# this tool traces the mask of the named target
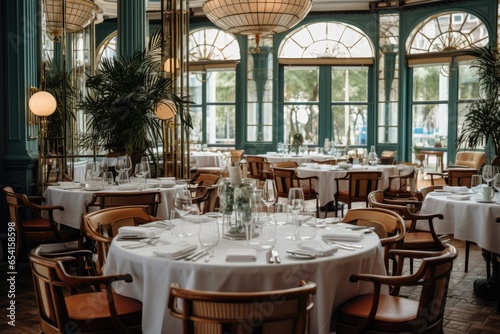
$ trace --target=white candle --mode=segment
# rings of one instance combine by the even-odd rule
[[[241,185],[242,181],[242,178],[241,171],[240,167],[231,166],[230,168],[229,166],[229,171],[230,181],[232,186],[237,186]]]

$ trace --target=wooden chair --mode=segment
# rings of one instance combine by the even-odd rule
[[[296,174],[296,170],[291,168],[279,168],[273,167],[273,177],[276,184],[278,198],[280,197],[288,200],[288,194],[290,189],[296,187],[302,188],[304,193],[304,201],[315,200],[315,206],[316,217],[319,218],[319,209],[320,207],[319,196],[315,189],[315,182],[318,182],[318,176],[304,177],[300,177]]]
[[[105,276],[75,276],[68,273],[68,265],[72,264],[76,265],[78,260],[75,256],[68,256],[49,258],[41,255],[37,247],[29,255],[40,322],[40,329],[42,333],[103,333],[140,333],[142,320],[142,303],[137,300],[117,294],[112,287],[112,283],[118,281],[133,282],[130,274]],[[86,254],[91,257],[92,252],[81,250],[79,254]],[[79,255],[76,251],[72,255]]]
[[[265,179],[272,178],[272,172],[270,168],[271,164],[267,160],[265,157],[253,156],[247,156],[246,159],[248,166],[248,170],[249,172],[248,177],[257,179],[264,182]]]
[[[334,165],[337,165],[337,159],[320,160],[314,160],[314,159],[310,162],[320,164]]]
[[[297,168],[298,166],[297,162],[293,161],[284,161],[282,162],[276,162],[271,164],[271,169],[276,168]]]
[[[384,197],[389,198],[410,198],[416,196],[416,186],[418,171],[416,167],[399,164],[398,167],[398,174],[389,176],[388,181],[388,188],[384,190]]]
[[[379,236],[381,244],[384,248],[384,262],[388,273],[389,271],[389,251],[392,249],[402,249],[403,247],[404,237],[406,232],[405,223],[402,217],[396,213],[390,210],[374,208],[362,208],[358,209],[352,209],[347,212],[342,222],[356,225],[373,227],[375,233]],[[395,273],[396,268],[394,263],[392,272]]]
[[[160,219],[150,215],[146,206],[122,206],[120,207],[114,207],[88,213],[83,215],[83,227],[87,236],[95,242],[97,251],[96,269],[98,274],[102,275],[104,268],[109,248],[113,239],[118,233],[118,229],[122,226],[136,226],[142,224],[159,220]]]
[[[94,193],[90,201],[84,203],[87,213],[91,211],[92,208],[102,209],[114,207],[136,205],[146,205],[149,214],[153,215],[153,216],[157,214],[158,205],[161,203],[161,191],[141,191],[139,192],[98,192]]]
[[[397,151],[395,151],[383,150],[379,158],[379,164],[384,165],[393,165],[396,161],[396,157]]]
[[[316,292],[316,283],[301,281],[299,287],[289,289],[260,292],[221,292],[203,291],[182,289],[175,283],[171,285],[168,305],[171,315],[183,320],[183,334],[210,333],[288,333],[302,334],[307,333],[308,313],[313,307],[312,297]]]
[[[345,176],[335,179],[337,192],[334,194],[335,202],[335,216],[337,217],[339,205],[339,201],[348,205],[348,209],[350,209],[353,202],[365,202],[368,207],[368,194],[372,191],[376,190],[378,186],[378,183],[381,177],[381,171],[371,171],[367,172],[363,171],[349,171]],[[343,215],[343,209],[342,211],[342,217]]]
[[[373,284],[374,292],[357,296],[341,304],[337,311],[337,334],[378,333],[443,333],[444,316],[446,299],[450,277],[454,261],[458,254],[456,249],[449,244],[446,249],[440,252],[423,252],[399,250],[391,250],[390,255],[398,258],[398,264],[402,265],[405,258],[414,258],[423,259],[417,273],[406,276],[383,276],[367,274],[353,274],[350,278],[351,282],[367,281]],[[420,287],[420,296],[418,300],[398,296],[399,291],[402,286]],[[397,286],[391,295],[381,294],[381,285]]]
[[[471,182],[472,176],[478,174],[478,171],[474,169],[457,169],[453,168],[448,170],[448,174],[447,183],[450,186],[464,186],[470,188],[471,186]]]
[[[192,204],[197,204],[200,214],[204,214],[210,212],[215,212],[218,210],[219,204],[218,189],[218,185],[215,185],[207,187],[199,186],[191,190],[193,196],[192,200]]]
[[[437,214],[421,214],[411,213],[406,205],[389,204],[384,201],[383,192],[379,190],[369,193],[368,202],[372,207],[385,209],[393,211],[399,214],[405,220],[406,230],[404,241],[404,249],[424,251],[441,251],[446,248],[443,243],[448,239],[448,236],[438,236],[434,229],[433,220],[436,218],[443,219],[443,215],[439,213]],[[416,228],[417,221],[427,221],[427,228],[422,230]],[[412,273],[412,266],[410,266],[410,270]]]
[[[221,174],[205,173],[198,173],[188,182],[191,184],[195,185],[208,187],[217,184],[221,178]]]
[[[17,270],[20,260],[23,247],[27,246],[31,243],[40,243],[63,242],[78,240],[78,231],[69,228],[60,230],[59,225],[54,219],[54,211],[59,210],[64,212],[64,207],[60,206],[44,206],[40,204],[46,199],[40,196],[27,196],[24,194],[15,193],[11,186],[6,186],[3,189],[9,214],[9,221],[10,227],[14,228],[16,234],[15,251],[15,267],[13,271]],[[46,213],[46,218],[42,217],[42,213]]]

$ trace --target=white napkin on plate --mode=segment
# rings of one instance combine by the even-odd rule
[[[209,221],[214,220],[217,218],[207,216],[205,215],[187,215],[183,217],[184,222],[185,221],[195,223],[199,223],[205,221]]]
[[[226,261],[231,262],[251,262],[256,261],[257,257],[257,253],[256,249],[234,248],[229,248],[226,252]]]
[[[163,233],[166,229],[155,227],[133,226],[123,226],[118,229],[118,237],[136,236],[153,237],[159,237],[161,233]]]
[[[335,229],[335,232],[328,234],[323,234],[322,237],[324,239],[334,241],[349,241],[358,242],[363,239],[363,238],[365,234],[363,231],[358,231],[339,229]]]
[[[338,247],[335,245],[327,245],[316,240],[307,240],[309,241],[305,241],[298,244],[298,248],[302,249],[303,250],[309,251],[317,255],[318,256],[327,256],[331,255],[337,251]]]
[[[173,259],[178,259],[188,255],[194,252],[198,247],[196,244],[192,244],[185,241],[181,240],[168,245],[156,247],[152,254],[162,257]]]
[[[462,193],[467,193],[471,190],[467,187],[463,186],[443,186],[443,190],[446,191],[454,193],[459,193],[464,194]]]
[[[448,195],[447,198],[448,199],[461,201],[465,200],[469,200],[472,196],[473,195]]]

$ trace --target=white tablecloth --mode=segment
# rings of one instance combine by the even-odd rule
[[[297,167],[297,174],[302,177],[318,176],[318,181],[315,185],[315,189],[319,194],[321,206],[323,206],[332,201],[334,201],[334,194],[337,192],[335,179],[343,176],[347,174],[348,170],[337,169],[337,166],[322,165],[318,165],[319,169],[315,169],[307,167]],[[388,180],[389,176],[398,174],[398,168],[394,165],[381,165],[374,167],[363,167],[364,169],[352,169],[352,171],[381,171],[382,175],[378,185],[378,189],[381,190],[388,188],[389,184]]]
[[[334,156],[324,155],[320,154],[316,155],[300,155],[296,156],[288,154],[260,154],[257,156],[265,157],[269,163],[283,162],[292,161],[297,162],[299,166],[303,163],[307,163],[312,162],[312,160],[318,161],[325,160],[334,159]]]
[[[474,200],[463,200],[461,201],[449,199],[445,196],[434,196],[430,194],[426,196],[420,211],[422,214],[441,213],[445,216],[443,220],[435,219],[433,223],[437,234],[453,234],[456,239],[471,241],[483,248],[498,254],[500,254],[500,244],[499,240],[500,234],[500,224],[495,222],[495,218],[500,217],[500,205],[496,203],[479,203]],[[424,227],[425,225],[419,222],[418,227]]]
[[[212,152],[192,152],[190,157],[191,161],[195,163],[196,167],[223,167],[224,165],[224,158],[222,153]]]
[[[181,287],[192,289],[233,292],[240,291],[262,291],[295,287],[300,279],[315,282],[318,287],[311,316],[311,333],[329,333],[331,314],[339,304],[359,294],[371,291],[371,285],[366,283],[349,283],[349,277],[354,273],[370,273],[386,275],[383,260],[383,252],[378,237],[374,234],[367,234],[360,244],[365,248],[352,251],[339,249],[333,256],[319,257],[313,260],[299,260],[286,255],[286,249],[296,249],[299,241],[287,240],[286,236],[292,234],[292,225],[278,226],[279,239],[275,248],[280,252],[282,264],[267,264],[265,258],[265,252],[258,252],[257,262],[225,262],[226,248],[244,248],[243,241],[233,241],[222,239],[216,248],[212,259],[207,264],[202,259],[195,262],[168,259],[154,256],[152,252],[160,246],[142,248],[131,250],[122,249],[123,245],[130,244],[130,241],[113,241],[108,255],[105,274],[130,273],[133,277],[133,283],[115,283],[117,292],[143,301],[143,332],[147,334],[170,333],[181,333],[182,323],[169,315],[167,304],[170,283],[174,282],[179,283]],[[316,239],[320,240],[320,234],[333,231],[319,228]],[[198,244],[197,236],[182,240]],[[340,224],[335,228],[343,228]]]
[[[44,196],[46,200],[45,205],[62,205],[65,209],[64,211],[56,210],[54,212],[54,218],[56,222],[78,229],[80,229],[81,225],[82,214],[85,213],[85,208],[84,203],[91,200],[92,196],[95,191],[89,191],[82,189],[64,189],[58,186],[49,186],[44,193]],[[171,188],[160,188],[161,194],[161,202],[158,207],[157,216],[165,219],[169,217],[167,213],[174,208],[175,190],[179,186]],[[117,186],[113,186],[112,188],[103,190],[103,192],[126,192],[124,191],[120,191]],[[148,190],[157,190],[156,189],[145,189]]]

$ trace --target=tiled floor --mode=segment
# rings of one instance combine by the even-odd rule
[[[496,302],[479,299],[473,292],[473,284],[474,280],[485,277],[485,263],[477,246],[472,247],[468,273],[464,273],[464,242],[452,239],[452,244],[458,248],[459,255],[455,262],[447,300],[446,310],[445,333],[475,333],[479,334],[500,333],[500,313],[496,311]],[[36,307],[30,272],[28,264],[23,262],[16,278],[16,328],[8,326],[5,312],[8,305],[7,291],[8,287],[6,279],[1,279],[0,290],[0,307],[2,316],[0,320],[0,333],[39,333]],[[407,288],[402,290],[402,294],[413,298],[416,292]],[[0,262],[1,273],[6,273],[6,262]]]

